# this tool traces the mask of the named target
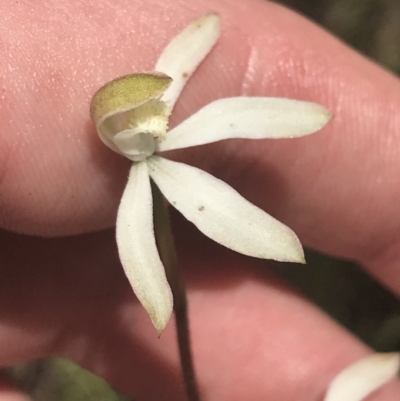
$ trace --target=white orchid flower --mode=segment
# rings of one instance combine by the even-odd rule
[[[323,107],[317,104],[288,99],[256,97],[235,97],[213,101],[176,127],[168,131],[168,119],[179,96],[188,79],[213,47],[220,35],[219,18],[216,14],[208,14],[193,22],[171,41],[161,55],[155,67],[156,72],[134,74],[118,78],[102,87],[94,96],[91,105],[91,113],[101,139],[108,147],[133,161],[125,191],[119,207],[116,228],[117,242],[121,263],[137,297],[150,315],[152,321],[159,333],[163,330],[169,320],[173,307],[172,295],[157,248],[154,235],[150,178],[155,182],[167,200],[201,231],[215,241],[231,249],[246,255],[280,261],[304,262],[303,251],[299,240],[292,230],[243,198],[233,189],[223,182],[198,168],[156,156],[158,152],[195,146],[231,138],[247,138],[252,139],[297,137],[319,131],[331,118],[331,114]]]
[[[331,383],[326,394],[324,401],[362,401],[372,393],[398,375],[400,368],[400,353],[377,353],[362,359],[349,366],[339,373]]]

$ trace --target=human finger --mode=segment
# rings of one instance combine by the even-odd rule
[[[4,5],[3,14],[10,16],[3,25],[5,49],[10,51],[7,63],[3,60],[4,100],[0,117],[4,130],[1,138],[2,166],[0,221],[5,228],[38,234],[59,235],[93,230],[112,225],[126,175],[124,163],[102,146],[88,117],[87,109],[91,95],[100,85],[116,76],[137,70],[150,69],[163,47],[190,20],[212,8],[222,16],[223,35],[217,46],[187,86],[178,103],[172,126],[203,105],[216,98],[238,94],[284,96],[316,101],[330,108],[336,115],[335,121],[321,133],[297,140],[252,142],[233,141],[183,153],[180,158],[202,166],[230,182],[248,198],[294,228],[306,244],[327,252],[364,262],[397,291],[400,285],[396,268],[399,221],[395,200],[400,197],[396,183],[398,166],[397,160],[399,84],[397,79],[358,55],[312,24],[295,14],[277,5],[259,1],[244,4],[227,2],[202,3],[197,10],[186,10],[181,2],[149,3],[138,7],[140,12],[127,15],[124,11],[128,6],[125,0],[115,3],[97,2],[95,7],[70,3],[64,7],[43,1],[42,6],[28,13],[26,4]],[[46,35],[34,35],[42,29],[43,20],[47,25]]]
[[[41,239],[2,232],[3,258],[7,263],[1,269],[0,291],[1,297],[0,364],[4,366],[50,355],[60,355],[73,359],[104,378],[125,394],[141,400],[168,398],[180,400],[184,395],[173,320],[159,339],[148,316],[135,298],[119,264],[112,231],[60,239]],[[370,352],[367,348],[304,299],[271,275],[266,262],[240,256],[215,244],[184,223],[185,230],[177,238],[180,262],[185,271],[189,292],[190,315],[195,363],[204,399],[237,400],[244,398],[282,400],[320,400],[332,379],[342,369]],[[382,401],[391,399],[399,388],[399,383],[393,382],[371,399]]]

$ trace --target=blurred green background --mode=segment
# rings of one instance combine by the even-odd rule
[[[377,283],[357,266],[349,262],[338,260],[307,250],[308,265],[298,270],[284,264],[275,264],[273,268],[277,273],[285,278],[339,322],[371,346],[380,351],[400,350],[400,300]],[[400,0],[283,0],[278,2],[294,9],[322,25],[352,46],[394,72],[400,75]],[[34,400],[47,401],[53,400],[66,401],[111,401],[126,400],[122,396],[114,392],[105,382],[68,361],[60,359],[39,360],[22,366],[16,366],[9,369],[18,383],[30,393]]]

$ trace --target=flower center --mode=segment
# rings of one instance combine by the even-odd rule
[[[128,158],[133,161],[142,161],[153,154],[155,150],[157,140],[165,139],[168,127],[169,108],[166,102],[157,99],[153,99],[126,113],[126,129],[119,132],[114,136],[113,140],[118,149]]]
[[[151,133],[145,132],[141,132],[137,133],[132,130],[128,129],[120,132],[114,137],[114,143],[123,154],[128,158],[133,161],[142,161],[153,154],[155,150],[155,141],[154,137]]]

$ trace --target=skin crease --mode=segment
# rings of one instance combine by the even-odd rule
[[[0,273],[0,366],[54,354],[67,356],[101,375],[125,393],[139,400],[183,399],[172,323],[159,340],[147,317],[133,295],[119,265],[113,231],[93,232],[113,226],[129,163],[106,148],[97,137],[88,113],[90,98],[101,85],[119,75],[152,69],[158,55],[171,38],[192,20],[211,10],[221,15],[222,38],[188,84],[176,106],[170,125],[174,126],[202,106],[215,99],[228,96],[255,95],[288,97],[319,102],[335,113],[335,119],[318,134],[296,140],[229,141],[170,154],[174,158],[202,167],[230,183],[249,199],[292,227],[304,244],[326,252],[360,261],[378,278],[399,293],[398,253],[400,216],[397,205],[400,198],[399,173],[400,85],[398,79],[360,56],[305,19],[277,5],[260,0],[185,2],[116,0],[54,2],[42,0],[0,4],[0,74],[1,80],[0,127],[0,227],[33,236],[1,232],[2,266]],[[188,282],[195,358],[204,400],[302,400],[320,401],[329,382],[341,369],[369,352],[363,345],[296,294],[268,274],[265,262],[242,257],[211,243],[194,230],[183,219],[175,216],[179,252]],[[398,399],[400,385],[395,380],[367,400],[381,401]],[[22,400],[19,394],[0,384],[0,400]],[[62,236],[89,232],[84,236]]]

